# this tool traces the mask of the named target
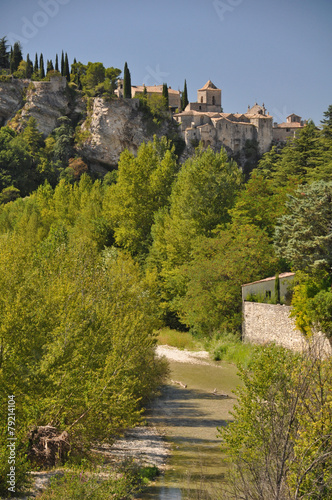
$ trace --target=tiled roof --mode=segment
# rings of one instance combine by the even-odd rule
[[[275,127],[273,128],[301,128],[304,126],[300,124],[302,123],[296,122],[286,122],[279,124]]]
[[[155,85],[153,86],[145,86],[146,89],[148,93],[162,93],[163,89],[163,85]],[[132,86],[132,90],[133,89],[137,92],[143,92],[144,90],[144,85],[140,86]],[[171,94],[175,94],[180,95],[180,91],[179,91],[172,89],[169,86],[168,91],[168,93]]]
[[[199,91],[204,90],[210,89],[215,90],[221,90],[219,89],[213,84],[211,80],[207,80],[209,81],[200,89],[199,90]]]
[[[275,279],[275,276],[271,277],[249,283],[244,284],[241,286],[248,286],[253,284],[265,282],[270,281]],[[279,279],[283,279],[289,277],[291,277],[295,275],[295,273],[291,272],[287,272],[279,274]]]

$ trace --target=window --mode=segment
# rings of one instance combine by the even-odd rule
[[[203,103],[203,95],[201,98],[201,103]]]
[[[215,96],[212,96],[212,104],[215,105]]]

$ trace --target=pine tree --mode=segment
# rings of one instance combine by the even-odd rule
[[[123,90],[124,98],[131,98],[131,77],[130,72],[127,65],[127,62],[125,62],[124,71],[124,79]]]
[[[59,72],[58,56],[58,54],[56,54],[55,63],[55,71]]]
[[[10,69],[11,73],[17,71],[19,65],[23,58],[22,55],[21,45],[20,42],[15,42],[14,45],[12,52],[11,50],[10,65]]]
[[[27,54],[27,60],[26,58],[27,66],[27,72],[26,76],[29,80],[30,79],[33,72],[33,64],[29,57],[29,54]]]
[[[64,68],[64,74],[63,77],[64,75],[69,83],[70,80],[70,74],[68,58],[67,52],[65,55]]]
[[[0,69],[9,69],[9,60],[10,52],[9,54],[8,47],[6,37],[4,37],[0,39]]]
[[[40,56],[39,67],[39,71],[40,77],[41,79],[45,78],[45,72],[43,56],[42,52]]]
[[[62,50],[61,61],[61,75],[64,76],[64,54]]]
[[[70,73],[73,74],[75,74],[75,70],[76,66],[73,65],[77,65],[77,61],[76,58],[74,58],[73,63],[72,67],[71,65],[71,69]]]
[[[169,101],[168,88],[167,83],[164,83],[163,85],[162,96],[164,97],[165,101],[165,106],[168,111],[169,107]]]
[[[35,61],[33,69],[33,71],[36,75],[37,74],[39,70],[38,57],[37,52],[35,55]]]
[[[189,103],[187,92],[187,84],[185,79],[184,84],[184,89],[182,93],[181,100],[181,104],[182,110],[185,110],[186,107]]]

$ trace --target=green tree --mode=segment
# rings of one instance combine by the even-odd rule
[[[64,54],[62,50],[61,59],[61,67],[60,71],[62,76],[65,76],[64,72],[65,68],[65,65]]]
[[[125,62],[124,71],[123,73],[124,75],[123,92],[124,98],[131,98],[131,77],[130,72],[128,68],[127,62]]]
[[[26,78],[30,79],[33,73],[33,64],[29,57],[29,54],[27,54],[27,58],[26,61],[27,63]]]
[[[84,75],[81,67],[77,67],[76,70],[80,70],[80,79],[83,85],[83,88],[88,91],[91,91],[92,95],[94,95],[94,92],[97,85],[103,83],[105,80],[105,69],[102,63],[99,62],[95,63],[89,62],[85,69]]]
[[[117,183],[110,187],[107,213],[114,228],[116,243],[135,255],[145,256],[152,242],[151,231],[155,213],[161,208],[168,205],[172,186],[178,168],[173,150],[166,138],[158,139],[155,136],[153,142],[143,143],[138,150],[136,157],[127,151],[121,153],[118,169]]]
[[[10,61],[9,56],[10,58],[10,53],[8,50],[8,46],[6,37],[2,37],[0,40],[0,69],[9,69],[10,65]]]
[[[33,73],[36,75],[37,75],[39,71],[38,56],[36,52],[35,56],[35,60],[33,69]]]
[[[233,225],[229,229],[219,232],[215,238],[196,238],[190,262],[182,266],[179,271],[185,285],[185,294],[175,301],[180,321],[194,332],[206,336],[210,336],[217,331],[221,332],[239,330],[242,322],[242,308],[241,285],[247,282],[251,282],[273,274],[277,262],[266,234],[255,226],[243,225],[239,226]]]
[[[187,84],[185,79],[184,84],[184,89],[181,96],[181,106],[182,110],[185,110],[186,107],[189,103],[187,91]]]
[[[278,221],[275,233],[275,245],[276,253],[290,262],[295,270],[300,270],[313,271],[321,269],[331,272],[332,258],[332,233],[331,229],[332,211],[332,182],[318,181],[306,186],[300,187],[289,199],[286,203],[287,212]]]
[[[165,101],[165,107],[168,111],[169,107],[169,101],[168,88],[167,83],[165,83],[163,84],[162,95]]]
[[[193,157],[187,160],[182,166],[172,190],[170,201],[170,209],[161,213],[153,230],[155,237],[151,258],[162,261],[163,265],[172,269],[189,261],[194,242],[197,236],[203,236],[212,237],[217,227],[230,222],[229,210],[233,205],[242,183],[242,175],[236,163],[228,160],[227,153],[223,150],[219,153],[215,153],[209,148],[205,150],[199,148]]]
[[[232,413],[233,421],[226,427],[218,429],[224,444],[223,451],[227,453],[230,461],[230,476],[225,494],[226,498],[263,500],[278,499],[289,500],[311,498],[327,499],[331,497],[332,486],[330,473],[332,456],[331,440],[332,418],[330,393],[331,389],[331,361],[322,361],[320,357],[302,357],[275,346],[270,346],[263,349],[258,349],[249,370],[240,369],[242,384],[237,390],[237,402]]]
[[[41,52],[40,56],[39,65],[39,75],[41,79],[45,78],[45,71],[44,64],[43,55]]]
[[[11,73],[13,73],[18,70],[19,65],[23,58],[22,55],[22,50],[20,42],[15,42],[10,57],[10,69]]]
[[[59,72],[59,67],[58,58],[58,54],[56,54],[55,63],[55,71]]]
[[[67,51],[65,55],[64,66],[64,76],[66,77],[67,81],[70,81],[70,72],[68,58]]]
[[[332,105],[330,105],[327,111],[323,113],[325,118],[321,121],[322,125],[322,132],[325,137],[331,140],[332,140]]]

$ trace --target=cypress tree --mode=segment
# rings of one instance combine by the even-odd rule
[[[73,69],[77,66],[73,66],[77,64],[77,62],[76,58],[74,58],[73,63],[73,65],[71,67],[71,74],[75,74],[75,70]]]
[[[41,79],[45,78],[45,71],[43,58],[43,54],[41,52],[39,63],[39,71],[40,77]]]
[[[47,62],[47,73],[54,70],[54,68],[52,60],[48,61]]]
[[[187,92],[187,88],[186,79],[184,82],[184,89],[182,93],[181,100],[181,105],[183,111],[189,103]]]
[[[33,64],[29,57],[29,54],[27,54],[27,60],[26,58],[27,66],[27,70],[26,77],[30,79],[33,72]]]
[[[10,54],[8,50],[7,51],[8,47],[6,37],[4,37],[0,39],[0,69],[9,69],[10,65],[10,58],[9,60]]]
[[[131,98],[131,77],[130,72],[127,65],[127,62],[125,62],[124,71],[124,79],[123,90],[124,98]]]
[[[39,70],[38,60],[38,56],[36,52],[35,57],[35,61],[33,69],[33,72],[37,74]]]
[[[279,304],[280,302],[280,282],[279,275],[278,272],[275,276],[275,285],[274,296],[276,304]]]
[[[10,65],[10,69],[11,73],[17,71],[19,65],[23,58],[22,55],[21,45],[19,42],[15,42],[14,45],[12,52],[11,50]]]
[[[64,54],[62,50],[61,63],[61,75],[64,76]]]
[[[55,71],[59,72],[58,56],[58,54],[56,54],[55,63]]]
[[[65,54],[64,69],[64,74],[63,77],[64,75],[69,83],[70,80],[70,74],[68,58],[67,53]]]
[[[169,107],[169,101],[168,88],[167,83],[165,83],[163,84],[162,95],[165,99],[165,106],[168,111]]]

